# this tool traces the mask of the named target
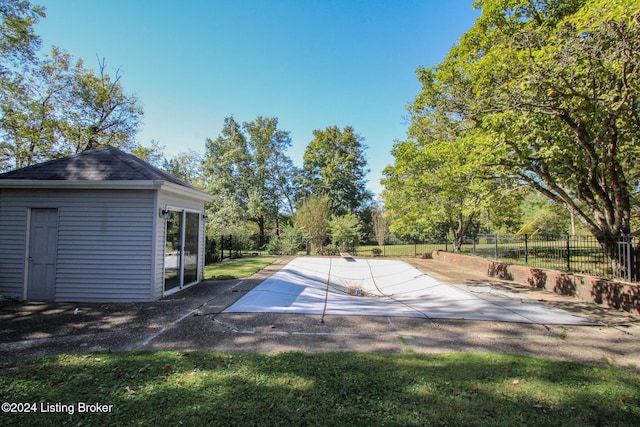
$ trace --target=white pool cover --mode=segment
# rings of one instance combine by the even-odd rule
[[[341,315],[386,316],[399,317],[421,317],[431,319],[462,319],[545,324],[592,325],[596,322],[515,294],[494,289],[488,286],[475,286],[453,285],[442,283],[402,261],[389,260],[299,257],[293,260],[279,271],[256,287],[227,309],[225,313],[254,312]]]

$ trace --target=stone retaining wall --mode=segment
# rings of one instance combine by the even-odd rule
[[[562,295],[572,296],[604,305],[611,308],[620,309],[640,315],[640,285],[600,278],[592,276],[569,274],[553,270],[549,270],[499,262],[471,256],[438,251],[432,253],[433,259],[453,264],[493,277],[531,286],[535,288],[550,290]]]

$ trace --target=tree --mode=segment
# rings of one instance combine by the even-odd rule
[[[536,192],[531,192],[524,198],[520,207],[522,212],[522,218],[523,222],[518,231],[518,234],[548,234],[552,235],[567,234],[574,234],[571,229],[571,220],[569,212],[562,206],[552,202],[547,198]]]
[[[84,68],[81,59],[77,62],[73,77],[73,84],[70,89],[70,102],[67,117],[66,136],[68,143],[74,147],[76,152],[107,145],[118,147],[127,150],[133,143],[143,112],[135,96],[126,94],[121,84],[121,77],[120,70],[116,70],[113,80],[106,72],[106,63],[103,58],[99,63],[98,72]]]
[[[199,184],[199,182],[202,178],[202,158],[199,152],[192,150],[188,150],[170,158],[165,158],[163,162],[162,168],[172,175],[184,181],[194,185]]]
[[[35,34],[33,27],[41,18],[45,17],[44,9],[40,7],[31,5],[28,1],[16,0],[0,0],[0,140],[0,171],[13,168],[21,160],[12,161],[15,157],[13,147],[6,139],[6,134],[15,133],[14,127],[15,115],[14,111],[16,104],[20,104],[26,95],[22,82],[23,74],[28,71],[35,61],[36,57],[36,52],[40,46],[40,38]]]
[[[164,153],[165,146],[160,146],[159,142],[155,140],[151,140],[148,146],[145,146],[137,142],[128,149],[130,153],[139,158],[156,167],[166,170],[171,173],[168,169],[164,167],[164,162],[166,161]]]
[[[84,68],[82,61],[74,61],[71,55],[55,46],[48,57],[40,58],[37,54],[41,41],[32,28],[41,18],[45,17],[44,8],[32,5],[28,0],[0,0],[0,107],[0,170],[18,168],[103,145],[111,145],[127,150],[136,146],[134,140],[143,112],[135,96],[125,94],[120,81],[121,77],[118,70],[113,81],[107,73],[104,59],[99,62],[98,72]]]
[[[350,212],[344,215],[333,215],[329,222],[329,228],[333,244],[337,246],[341,250],[349,250],[356,247],[361,238],[361,230],[362,226],[359,217]]]
[[[292,175],[296,172],[293,164],[284,151],[291,145],[289,133],[277,128],[277,118],[269,118],[259,117],[251,122],[246,122],[241,125],[231,117],[225,119],[223,131],[215,140],[207,139],[203,167],[204,184],[217,198],[212,207],[214,216],[224,214],[229,220],[238,223],[245,221],[250,221],[256,224],[260,235],[264,236],[268,227],[274,226],[278,229],[280,216],[283,210],[291,209],[292,189],[288,183],[293,181]]]
[[[328,236],[329,228],[329,222],[331,218],[331,202],[328,195],[311,195],[301,203],[294,216],[294,223],[297,229],[304,233],[305,237],[310,240],[312,251],[319,252]]]
[[[386,240],[389,235],[389,221],[386,213],[384,208],[377,208],[374,212],[372,216],[373,229],[375,234],[378,245],[381,246],[385,245]]]
[[[21,70],[23,64],[27,64],[35,59],[35,53],[40,46],[40,37],[33,31],[33,26],[46,16],[44,7],[33,5],[27,0],[0,0],[0,78],[10,80],[15,72]]]
[[[631,233],[631,193],[638,188],[638,178],[631,173],[640,158],[640,120],[638,104],[640,97],[640,4],[630,1],[588,0],[481,0],[476,3],[482,10],[482,15],[462,38],[459,45],[452,48],[444,62],[433,69],[419,71],[423,86],[445,88],[442,105],[448,112],[464,119],[485,135],[481,140],[485,163],[503,166],[505,173],[528,185],[554,202],[565,206],[596,237],[618,271],[625,267],[617,262],[617,240]]]
[[[518,194],[510,190],[507,183],[489,179],[487,169],[482,165],[477,148],[477,139],[473,136],[436,135],[437,126],[432,123],[416,122],[411,127],[412,139],[395,144],[392,153],[395,159],[395,164],[385,168],[382,182],[385,187],[383,194],[385,205],[392,219],[391,230],[403,235],[409,235],[418,223],[425,234],[434,231],[444,222],[452,233],[454,251],[459,251],[466,235],[478,233],[476,227],[482,219],[482,214],[490,210],[499,212],[498,205],[504,205],[503,201]]]
[[[121,77],[118,72],[113,82],[106,72],[106,64],[101,61],[98,75],[84,67],[82,61],[77,61],[74,67],[71,55],[54,46],[50,56],[33,64],[21,75],[13,79],[9,86],[4,88],[2,98],[2,109],[3,117],[0,123],[1,150],[0,165],[3,169],[24,167],[38,162],[79,152],[88,149],[109,145],[126,150],[135,149],[136,145],[134,138],[143,112],[136,97],[125,94],[120,81]]]
[[[373,196],[366,188],[366,161],[364,154],[363,138],[354,132],[350,125],[341,130],[335,126],[325,129],[313,131],[314,139],[307,147],[303,158],[302,181],[302,197],[312,194],[325,194],[329,196],[332,208],[336,214],[343,215],[348,212],[361,213]]]

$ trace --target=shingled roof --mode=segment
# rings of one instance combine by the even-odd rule
[[[0,180],[59,181],[164,181],[201,191],[195,187],[165,172],[134,156],[113,147],[101,147],[82,152],[78,154],[30,166],[0,174]]]

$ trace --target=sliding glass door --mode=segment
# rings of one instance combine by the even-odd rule
[[[200,223],[200,214],[195,212],[189,212],[182,210],[170,210],[167,215],[166,220],[164,271],[164,293],[197,282],[198,278],[199,237]]]
[[[184,253],[184,258],[183,281],[185,285],[196,282],[198,278],[197,274],[198,270],[199,225],[200,213],[186,212],[185,226],[184,231],[185,240]]]

